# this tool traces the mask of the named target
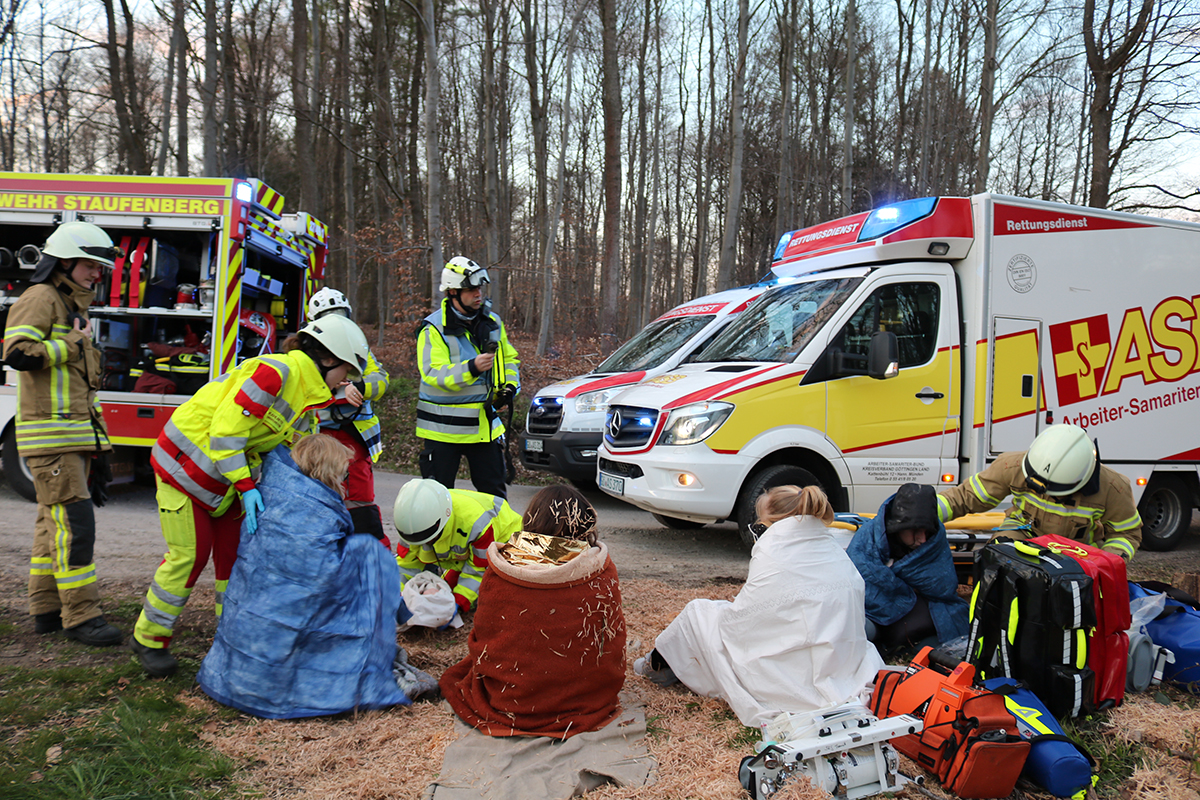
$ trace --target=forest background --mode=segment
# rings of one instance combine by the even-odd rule
[[[287,196],[287,209],[306,211],[331,224],[328,284],[350,292],[361,322],[376,323],[380,345],[388,328],[408,332],[430,307],[441,263],[459,253],[490,266],[494,306],[538,354],[611,349],[663,310],[694,297],[761,277],[780,233],[909,197],[987,191],[1200,220],[1200,5],[1193,0],[623,0],[182,0],[5,0],[0,12],[0,168],[21,171],[258,177]]]

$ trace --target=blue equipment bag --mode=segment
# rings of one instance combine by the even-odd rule
[[[393,555],[372,535],[354,533],[349,513],[338,493],[300,472],[285,446],[267,453],[259,486],[265,505],[255,534],[242,534],[214,641],[196,678],[201,688],[216,701],[257,716],[276,719],[329,715],[357,709],[377,709],[411,702],[395,681],[392,666],[397,654],[396,615],[400,600],[399,575]]]
[[[1016,717],[1019,734],[1031,742],[1029,754],[1022,772],[1023,777],[1056,797],[1083,798],[1094,782],[1092,771],[1093,759],[1082,747],[1067,737],[1056,719],[1032,691],[1016,680],[1005,677],[996,677],[982,681],[983,687],[1004,696],[1006,708]]]
[[[1166,593],[1164,611],[1154,620],[1145,624],[1145,630],[1155,645],[1169,649],[1174,655],[1174,663],[1166,663],[1162,678],[1180,685],[1193,693],[1200,693],[1200,612],[1197,601],[1176,588],[1157,582],[1146,581],[1138,583],[1129,582],[1130,601],[1157,593]]]

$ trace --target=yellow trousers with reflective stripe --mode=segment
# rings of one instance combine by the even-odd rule
[[[95,533],[94,509],[87,487],[87,479],[91,458],[91,453],[64,453],[55,455],[26,457],[26,462],[33,475],[38,504],[38,516],[35,525],[29,579],[29,611],[32,616],[60,610],[64,627],[72,628],[102,614],[93,556]]]
[[[156,477],[157,495],[162,532],[168,548],[147,592],[134,634],[138,642],[152,648],[164,648],[169,645],[176,625],[199,577],[212,556],[216,575],[216,615],[221,616],[224,592],[237,554],[242,517],[240,504],[236,501],[222,516],[214,517],[187,494]]]

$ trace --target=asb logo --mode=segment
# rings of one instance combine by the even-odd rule
[[[1060,405],[1068,405],[1092,398],[1099,394],[1104,371],[1111,351],[1111,342],[1107,316],[1101,315],[1079,320],[1051,325],[1049,329],[1051,347],[1053,354],[1059,401]]]
[[[1145,387],[1158,382],[1176,382],[1200,370],[1200,294],[1192,298],[1170,297],[1161,301],[1147,313],[1144,308],[1131,308],[1124,312],[1115,336],[1111,335],[1108,315],[1101,315],[1050,325],[1049,330],[1059,404],[1063,406],[1118,392],[1126,379],[1139,379]]]

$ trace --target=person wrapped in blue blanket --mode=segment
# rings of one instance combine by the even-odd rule
[[[936,494],[932,487],[907,483],[882,504],[877,515],[857,530],[847,551],[866,584],[865,607],[869,640],[886,650],[917,643],[937,645],[966,634],[968,630],[968,606],[956,593],[958,582],[944,526],[938,519]]]
[[[212,644],[196,680],[212,699],[254,715],[274,719],[329,715],[357,709],[377,709],[410,702],[392,674],[397,652],[395,616],[400,602],[399,576],[394,560],[372,535],[355,535],[341,491],[351,452],[331,437],[310,436],[300,440],[292,454],[282,445],[266,455],[259,484],[265,506],[253,536],[244,531],[225,597],[225,608]]]

